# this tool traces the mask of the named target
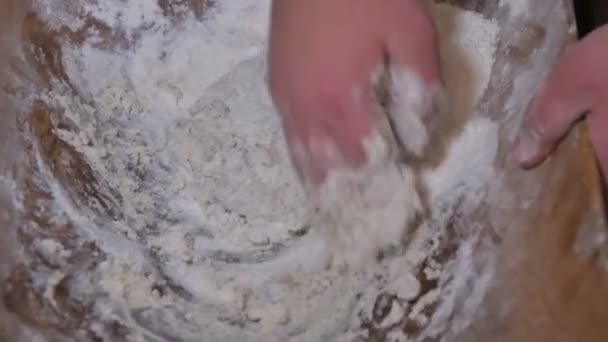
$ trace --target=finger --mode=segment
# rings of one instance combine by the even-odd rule
[[[402,146],[410,152],[420,156],[428,141],[428,133],[424,118],[429,116],[429,111],[433,108],[432,103],[433,99],[432,94],[415,74],[408,70],[390,67],[390,77],[391,81],[390,86],[391,102],[388,114],[393,128]]]
[[[357,80],[352,82],[345,82],[349,85],[337,87],[345,90],[327,95],[321,96],[314,101],[308,103],[304,112],[315,113],[316,120],[311,128],[317,138],[322,137],[326,142],[330,139],[340,155],[344,166],[355,168],[362,165],[367,159],[364,147],[364,141],[370,135],[372,128],[372,106],[371,83]],[[324,148],[319,148],[320,153]]]
[[[521,127],[514,142],[513,153],[516,159],[525,167],[534,167],[544,160],[553,150],[557,144],[571,128],[572,124],[588,112],[593,104],[594,98],[592,79],[595,79],[593,63],[580,63],[589,60],[588,42],[583,41],[567,50],[552,71],[543,86],[527,107],[525,111]]]
[[[443,84],[442,80],[436,29],[431,19],[422,8],[412,21],[401,20],[397,30],[389,34],[386,47],[390,62],[391,94],[391,106],[390,117],[402,146],[415,155],[421,155],[428,141],[427,127],[441,110],[443,99],[442,92]]]
[[[339,105],[331,108],[333,115],[328,115],[327,130],[335,138],[337,146],[343,155],[348,167],[356,168],[364,164],[367,160],[367,151],[365,151],[365,140],[370,136],[373,129],[373,119],[374,115],[373,98],[371,91],[371,83],[367,83],[352,88],[352,92],[339,99]]]
[[[415,8],[416,13],[410,15],[405,21],[402,13],[392,13],[393,19],[397,23],[393,26],[393,30],[387,34],[386,49],[391,65],[397,66],[403,69],[408,69],[412,72],[416,73],[421,79],[429,90],[442,89],[442,84],[441,71],[438,44],[438,37],[435,26],[431,18],[423,8]],[[403,9],[411,11],[413,9]]]
[[[290,155],[295,168],[301,181],[307,184],[316,186],[324,182],[330,170],[350,165],[354,161],[346,160],[345,153],[340,148],[335,135],[331,134],[322,124],[318,126],[308,127],[299,126],[297,131],[290,129],[285,131],[290,133],[287,138]]]

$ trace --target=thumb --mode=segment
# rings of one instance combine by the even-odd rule
[[[544,161],[577,120],[583,117],[590,109],[592,104],[591,93],[588,85],[595,76],[590,71],[594,68],[585,63],[585,42],[582,42],[566,50],[564,54],[550,74],[545,83],[526,108],[521,126],[513,144],[513,155],[523,167],[533,167]]]
[[[420,156],[428,142],[430,133],[427,131],[444,107],[443,84],[438,43],[438,37],[434,23],[425,8],[421,7],[414,11],[410,11],[410,20],[396,20],[397,23],[388,34],[385,48],[389,62],[390,83],[389,87],[391,104],[389,114],[393,127],[401,145],[409,152],[415,155]]]
[[[388,34],[386,45],[386,49],[391,65],[414,71],[429,90],[433,90],[442,88],[443,84],[438,42],[438,36],[434,25],[427,13],[421,13],[408,24],[415,23],[415,31],[406,25],[401,25]]]

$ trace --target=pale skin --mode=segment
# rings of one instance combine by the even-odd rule
[[[355,100],[354,90],[371,93],[370,75],[385,58],[394,64],[410,68],[418,74],[430,91],[442,84],[435,27],[422,1],[411,0],[273,0],[269,53],[269,85],[273,100],[281,117],[286,138],[294,166],[301,178],[318,183],[322,181],[330,168],[345,165],[355,168],[367,161],[362,142],[373,129],[371,95],[368,101]],[[548,157],[578,119],[585,117],[589,123],[591,139],[603,173],[608,177],[608,26],[599,29],[566,50],[535,97],[527,107],[519,133],[513,144],[513,156],[526,168],[535,167]]]
[[[514,143],[514,154],[523,166],[528,168],[537,166],[550,155],[575,122],[582,118],[587,118],[592,143],[604,177],[608,176],[608,26],[603,26],[566,50],[535,97],[527,107],[519,134]]]
[[[269,52],[269,84],[273,100],[281,116],[287,141],[295,167],[301,177],[313,183],[322,181],[328,170],[339,165],[358,166],[367,160],[361,143],[371,132],[373,106],[371,92],[371,75],[382,63],[385,56],[397,65],[406,66],[416,71],[429,89],[439,88],[441,82],[435,28],[424,6],[419,1],[389,0],[277,0],[273,2]]]

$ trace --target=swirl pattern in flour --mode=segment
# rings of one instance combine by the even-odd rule
[[[289,165],[279,124],[266,91],[264,49],[269,1],[216,1],[198,18],[189,14],[186,4],[174,4],[170,17],[156,1],[115,1],[74,3],[77,10],[67,11],[57,1],[47,0],[38,7],[39,16],[52,28],[63,27],[88,32],[82,41],[60,40],[64,77],[51,77],[51,86],[38,99],[54,110],[39,114],[52,129],[52,134],[86,165],[95,188],[80,193],[81,184],[65,185],[44,156],[44,145],[35,139],[38,181],[53,195],[49,205],[55,220],[71,223],[78,241],[95,245],[95,260],[84,269],[64,267],[43,281],[50,289],[67,281],[70,297],[88,307],[86,334],[112,339],[114,333],[105,322],[117,322],[126,340],[241,341],[324,341],[393,338],[398,341],[420,336],[432,320],[435,306],[449,277],[446,253],[456,209],[473,212],[491,179],[497,126],[481,118],[469,117],[487,84],[493,59],[496,24],[475,14],[446,5],[434,5],[442,37],[442,54],[448,74],[447,84],[461,128],[450,145],[446,160],[424,175],[433,210],[430,218],[419,228],[408,247],[367,270],[347,276],[324,268],[327,251],[323,242],[310,234],[303,193]],[[73,250],[50,239],[41,239],[34,245],[40,255],[61,265],[71,264]],[[91,20],[76,20],[68,14],[87,15]],[[462,197],[465,192],[469,195],[463,205]]]

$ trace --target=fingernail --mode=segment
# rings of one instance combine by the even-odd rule
[[[521,164],[528,164],[534,161],[538,156],[540,149],[540,140],[538,134],[533,131],[526,129],[520,129],[518,134],[513,145],[513,154],[517,161]]]

